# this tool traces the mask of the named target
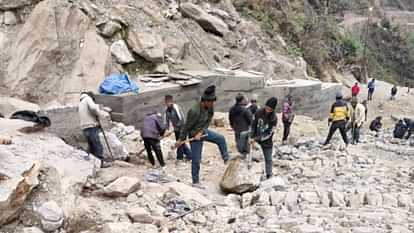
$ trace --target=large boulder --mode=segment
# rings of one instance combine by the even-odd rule
[[[0,10],[8,10],[15,9],[30,5],[33,5],[42,0],[0,0]]]
[[[125,176],[117,179],[113,182],[108,185],[104,188],[104,193],[106,196],[113,197],[125,197],[129,195],[131,193],[137,191],[140,187],[140,181],[138,178],[134,177],[129,177]]]
[[[104,157],[112,159],[116,160],[120,160],[124,161],[128,159],[129,154],[122,142],[120,141],[116,135],[110,132],[105,132],[106,137],[112,153],[112,155],[110,153],[108,149],[105,138],[102,133],[99,134],[100,140],[103,146]]]
[[[57,98],[64,100],[66,96],[74,92],[78,93],[83,90],[95,90],[104,77],[106,65],[109,64],[110,55],[108,46],[99,37],[94,26],[86,15],[73,3],[62,0],[45,0],[36,5],[15,39],[11,50],[11,57],[3,83],[13,96],[17,96],[37,102],[45,103]]]
[[[30,193],[38,184],[38,178],[40,171],[40,163],[35,163],[33,164],[28,162],[20,161],[11,153],[4,150],[0,150],[0,156],[1,158],[0,163],[0,225],[5,224],[17,218],[20,211]]]
[[[54,201],[50,201],[43,203],[40,207],[36,209],[36,212],[40,218],[43,230],[50,232],[54,231],[58,229],[62,226],[64,219],[64,215],[63,211],[59,205]]]
[[[112,54],[116,59],[119,64],[126,64],[134,62],[135,60],[132,55],[129,51],[127,46],[124,40],[118,40],[111,45],[111,52]]]
[[[238,157],[230,161],[223,175],[220,183],[220,187],[223,192],[230,193],[242,194],[246,192],[250,192],[256,190],[260,183],[260,176],[255,173],[247,168],[246,164],[242,163],[240,158]]]
[[[133,51],[135,53],[146,60],[150,62],[162,62],[164,58],[164,53],[165,45],[160,35],[156,34],[152,32],[140,32],[131,30],[128,35],[127,42],[129,46]]]
[[[200,7],[200,6],[190,3],[186,2],[188,3],[184,3],[180,4],[180,10],[182,13],[184,17],[186,17],[190,18],[194,20],[206,31],[221,36],[223,36],[227,34],[229,30],[228,25],[221,19],[215,16],[209,14]]]
[[[16,98],[6,97],[0,97],[0,113],[7,117],[14,113],[15,112],[23,110],[27,110],[36,112],[40,110],[40,107],[36,104],[24,101]]]

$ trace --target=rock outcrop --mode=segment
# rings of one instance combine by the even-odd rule
[[[150,62],[162,62],[164,58],[164,53],[165,45],[160,36],[151,32],[143,32],[134,30],[136,31],[129,31],[127,43],[131,47],[132,51],[146,60]]]
[[[6,86],[14,95],[39,102],[47,102],[57,98],[64,99],[65,95],[75,91],[86,90],[96,90],[97,86],[104,78],[104,72],[109,50],[107,45],[98,39],[96,32],[88,17],[83,14],[81,10],[73,4],[60,0],[45,0],[36,5],[14,42],[10,60],[4,82]]]

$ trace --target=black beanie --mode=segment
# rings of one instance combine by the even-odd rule
[[[215,91],[216,87],[213,85],[208,87],[207,87],[203,94],[201,98],[201,101],[216,101],[217,97],[216,99]]]
[[[267,100],[265,105],[268,107],[272,108],[274,110],[276,108],[277,104],[278,101],[276,97],[272,97]]]

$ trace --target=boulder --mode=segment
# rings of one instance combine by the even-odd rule
[[[331,207],[344,207],[345,205],[345,198],[343,194],[339,192],[334,190],[335,191],[330,191],[328,195],[329,196],[330,204]]]
[[[134,62],[135,60],[132,55],[129,51],[127,46],[124,40],[118,40],[111,45],[111,52],[112,54],[116,59],[119,64],[126,64]]]
[[[82,91],[95,90],[104,78],[106,67],[110,60],[110,50],[103,40],[97,34],[95,27],[91,23],[88,17],[76,6],[63,0],[45,0],[37,4],[13,41],[10,60],[7,69],[7,74],[2,82],[11,95],[32,100],[38,103],[46,103],[58,99],[63,101],[68,95]],[[79,100],[79,94],[77,94],[76,104]],[[55,15],[59,15],[57,21]]]
[[[155,63],[164,61],[164,53],[165,45],[161,38],[159,34],[156,34],[152,32],[147,32],[129,31],[127,42],[129,46],[133,51],[135,53],[146,60],[150,62],[154,62]]]
[[[190,18],[196,21],[205,31],[210,32],[214,34],[219,36],[223,36],[227,34],[229,30],[228,26],[223,20],[218,17],[209,14],[205,11],[199,6],[188,2],[180,4],[180,12],[181,10],[183,16],[186,17]]]
[[[286,192],[275,191],[271,191],[270,194],[270,200],[272,205],[275,206],[276,206],[283,203],[286,197]]]
[[[287,186],[287,181],[286,181],[282,178],[279,176],[275,176],[271,178],[264,181],[260,183],[260,188],[262,189],[269,190],[273,189],[271,190],[281,191],[286,190]]]
[[[104,36],[105,37],[109,38],[113,36],[119,31],[122,29],[122,25],[119,23],[115,21],[110,20],[102,25],[100,25],[100,34]]]
[[[250,192],[255,190],[259,187],[260,181],[260,176],[255,173],[251,170],[248,169],[246,164],[241,162],[241,158],[237,157],[229,161],[228,165],[224,173],[220,182],[220,187],[223,192],[230,193],[242,194],[246,192]]]
[[[138,178],[134,177],[129,177],[125,176],[117,179],[108,185],[104,188],[104,193],[106,196],[113,197],[125,197],[129,195],[131,193],[137,191],[140,187],[140,181]]]
[[[100,140],[103,146],[104,158],[107,158],[116,160],[120,160],[124,161],[128,159],[129,154],[125,147],[115,134],[114,134],[110,132],[105,132],[108,141],[112,154],[113,158],[111,158],[111,154],[110,154],[104,137],[102,133],[99,134]]]
[[[8,117],[15,112],[23,110],[27,110],[36,112],[40,110],[40,107],[36,104],[24,101],[16,98],[6,97],[0,97],[0,113],[4,115],[6,117]]]
[[[0,10],[9,10],[21,8],[25,6],[32,5],[33,5],[40,1],[41,0],[0,0]]]
[[[35,163],[33,164],[22,161],[20,163],[13,163],[17,161],[14,155],[7,151],[0,150],[1,159],[0,162],[0,176],[1,180],[0,195],[0,225],[8,223],[17,218],[20,211],[30,193],[38,184],[38,178],[40,171],[40,163]],[[14,165],[15,170],[8,169],[8,166],[12,166]],[[6,170],[2,169],[6,168]]]
[[[139,207],[132,207],[127,210],[127,214],[132,221],[132,222],[137,223],[147,224],[151,224],[155,225],[160,226],[161,222],[160,219],[158,219],[152,216],[151,215],[146,209]]]
[[[44,203],[38,208],[34,210],[36,211],[36,212],[40,218],[41,219],[42,229],[46,231],[46,232],[50,232],[54,231],[58,229],[62,226],[64,219],[64,215],[63,211],[59,205],[54,201],[49,201]]]
[[[14,12],[10,11],[8,11],[4,12],[4,14],[3,23],[6,25],[16,25],[18,22],[18,20]]]
[[[285,205],[289,211],[293,211],[297,209],[298,207],[298,194],[294,191],[289,191],[286,195],[284,202]]]

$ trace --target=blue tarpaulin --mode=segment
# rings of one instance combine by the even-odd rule
[[[123,73],[121,74],[112,74],[106,77],[104,81],[101,84],[99,88],[99,94],[112,95],[125,93],[132,92],[138,94],[139,90],[139,88],[136,82],[130,79],[127,74]]]

